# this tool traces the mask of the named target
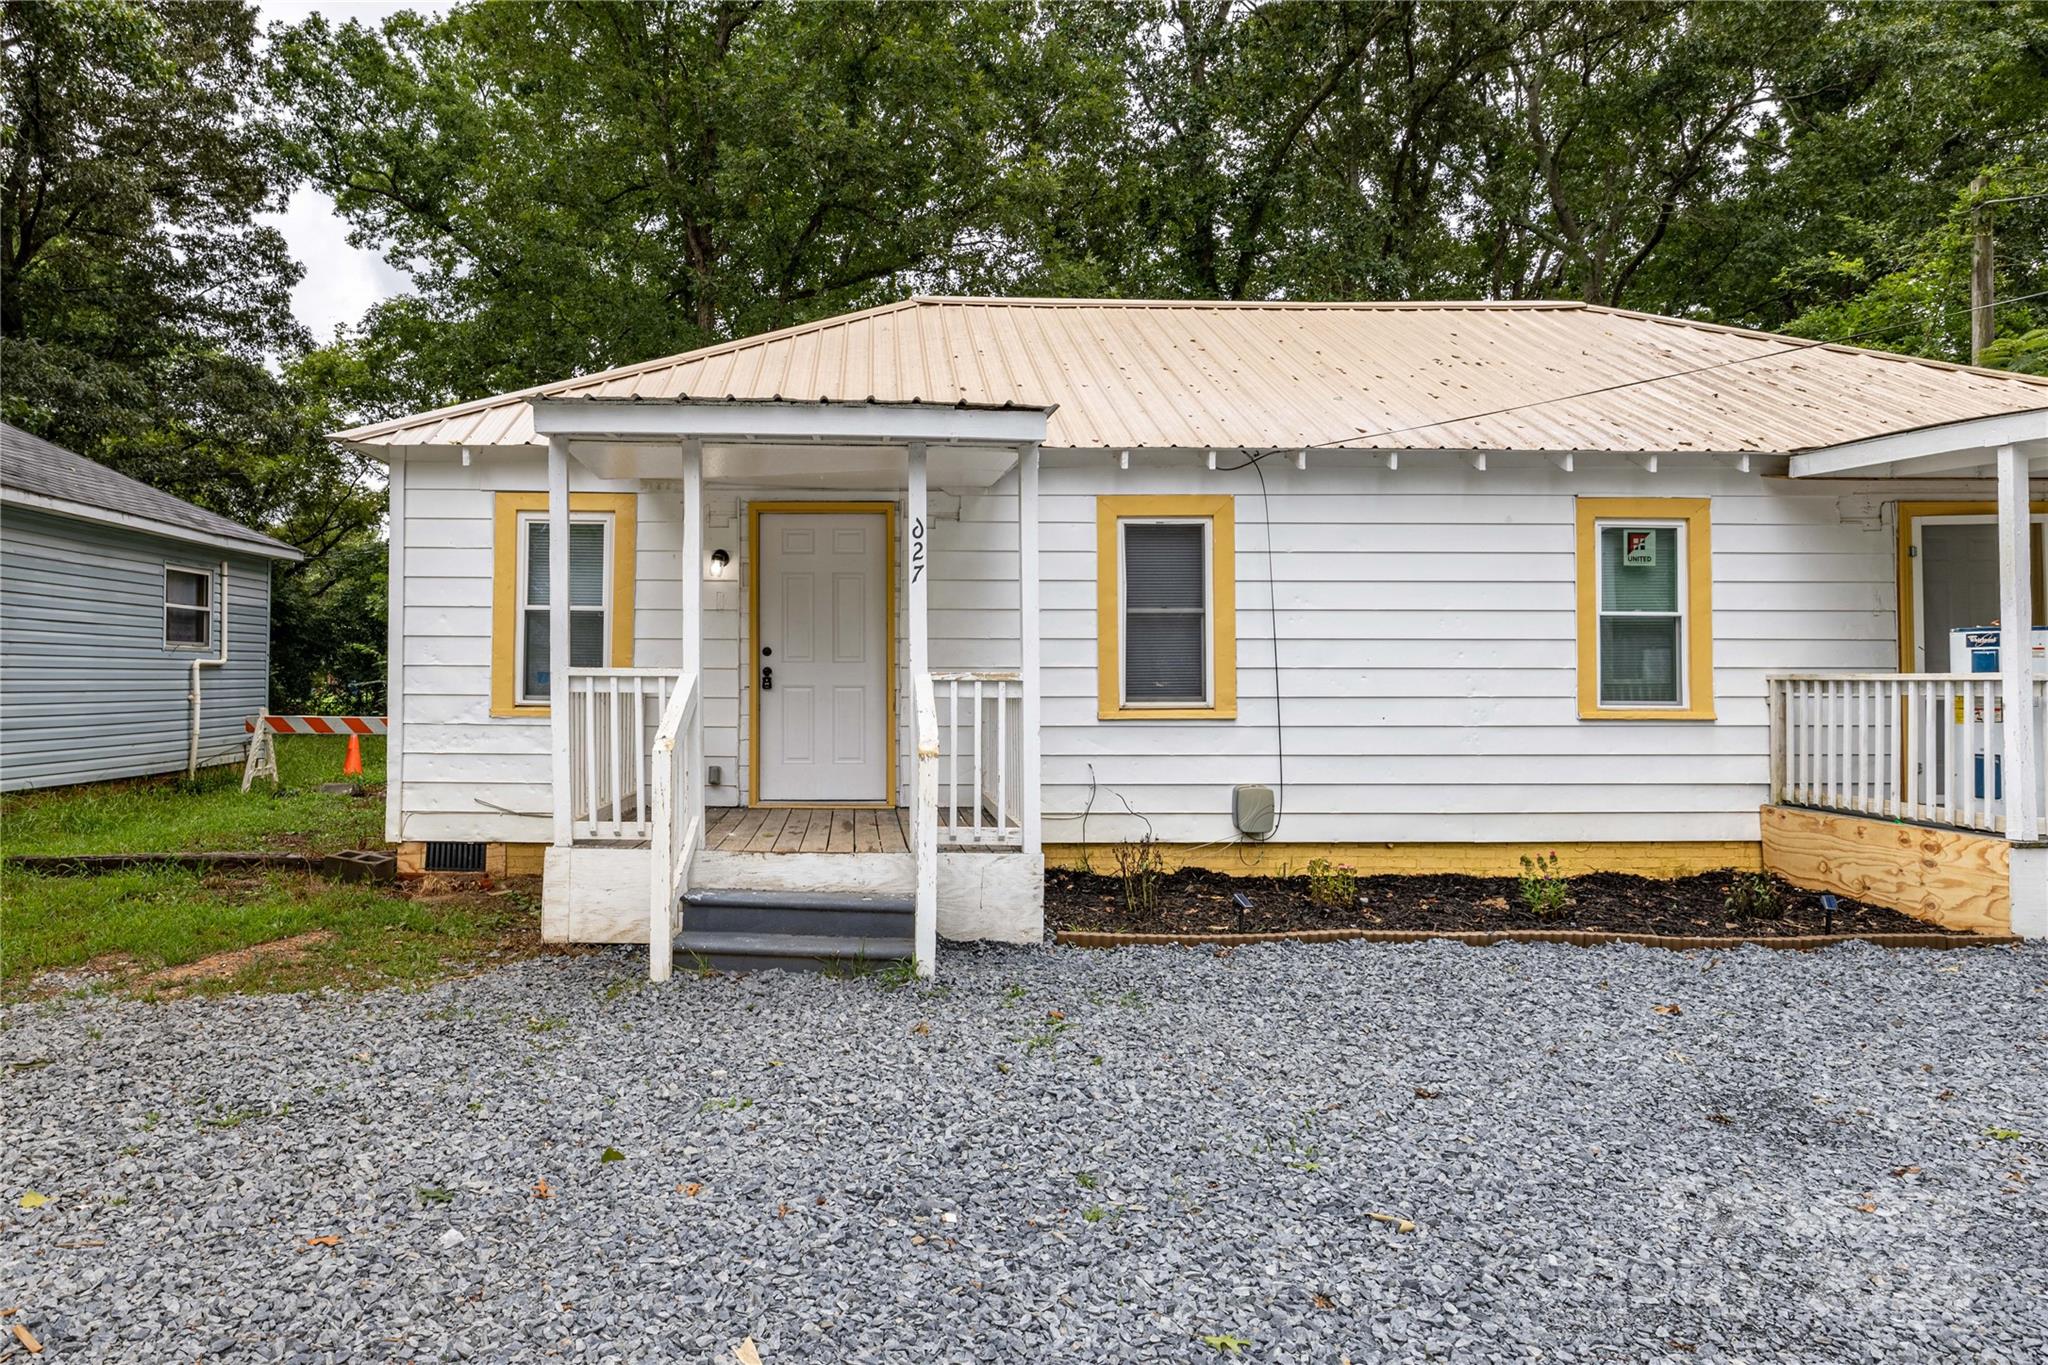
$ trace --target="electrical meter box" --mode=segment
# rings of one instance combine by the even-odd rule
[[[1233,821],[1239,832],[1251,837],[1266,837],[1273,833],[1276,826],[1276,809],[1273,788],[1262,785],[1239,785],[1233,788]]]

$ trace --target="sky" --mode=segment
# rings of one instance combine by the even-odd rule
[[[349,245],[346,222],[335,212],[334,200],[319,190],[303,186],[295,191],[285,212],[262,216],[283,233],[294,256],[307,270],[293,292],[294,312],[319,343],[331,339],[338,325],[357,322],[372,304],[406,291],[408,278],[374,252]],[[353,18],[372,24],[405,8],[433,13],[447,6],[428,0],[399,3],[394,0],[258,0],[261,23],[297,22],[316,12],[336,25]]]

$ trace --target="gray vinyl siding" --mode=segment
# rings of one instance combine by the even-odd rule
[[[187,695],[192,660],[218,658],[222,596],[229,612],[229,664],[200,671],[203,706],[200,753],[202,765],[234,761],[241,755],[244,722],[267,702],[270,564],[264,559],[11,506],[0,509],[0,789],[17,790],[178,771],[185,766],[189,718]],[[205,649],[164,644],[165,565],[207,572],[214,581],[209,642]],[[228,565],[226,594],[219,583],[223,559]]]

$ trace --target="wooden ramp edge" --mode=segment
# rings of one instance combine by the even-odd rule
[[[1995,836],[1768,804],[1760,809],[1764,869],[1807,889],[1832,892],[1896,910],[1951,930],[2003,936],[2011,932],[2010,845]]]

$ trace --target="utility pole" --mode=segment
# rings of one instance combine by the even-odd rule
[[[1973,198],[1971,216],[1973,240],[1970,279],[1970,358],[1972,364],[1981,364],[1984,351],[1990,346],[1995,336],[1994,309],[1993,239],[1988,209],[1982,200],[1988,179],[1981,174],[1973,179],[1970,186]]]

